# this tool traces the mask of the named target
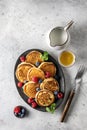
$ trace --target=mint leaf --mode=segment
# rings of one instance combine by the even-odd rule
[[[49,107],[46,107],[46,111],[49,112],[51,112]]]
[[[46,62],[48,60],[48,56],[45,56],[44,59]]]
[[[44,56],[48,56],[48,52],[46,50],[44,53]]]
[[[53,107],[56,107],[56,103],[54,103],[50,105]]]
[[[48,52],[45,51],[41,56],[41,59],[45,61],[49,60],[48,59]]]
[[[51,104],[50,109],[51,113],[54,113],[56,108],[56,103],[52,103],[54,104]]]
[[[51,110],[52,115],[55,111],[56,110]]]

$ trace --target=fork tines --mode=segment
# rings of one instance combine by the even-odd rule
[[[85,70],[85,68],[82,64],[79,68],[76,76],[75,79],[80,78],[81,78]]]

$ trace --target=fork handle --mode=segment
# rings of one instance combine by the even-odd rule
[[[60,121],[60,122],[64,122],[65,117],[68,111],[73,98],[75,93],[76,92],[72,89],[70,92],[68,99],[66,103],[63,111],[62,114]]]

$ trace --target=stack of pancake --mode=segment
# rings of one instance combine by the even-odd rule
[[[55,100],[54,92],[57,91],[59,91],[59,85],[57,81],[54,77],[56,73],[56,67],[53,62],[43,61],[43,59],[41,59],[41,54],[42,56],[41,52],[37,51],[32,51],[26,55],[26,59],[25,62],[20,63],[17,67],[16,72],[16,77],[20,82],[24,83],[23,90],[23,91],[27,97],[32,98],[34,98],[38,105],[41,106],[48,106],[52,104]],[[34,78],[32,77],[36,77],[38,78],[38,82],[34,82],[32,79]],[[50,77],[46,77],[46,72],[49,72],[50,73]],[[39,63],[39,64],[37,67],[36,64],[38,61]],[[37,91],[37,88],[39,88],[39,91]],[[39,80],[41,81],[43,82],[39,82]]]

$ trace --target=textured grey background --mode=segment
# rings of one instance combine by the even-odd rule
[[[29,49],[33,48],[37,48],[49,51],[49,53],[57,59],[59,51],[53,49],[49,47],[48,40],[47,41],[48,36],[48,32],[54,27],[59,26],[65,26],[72,18],[75,22],[70,29],[71,39],[70,45],[67,49],[71,50],[75,53],[76,57],[76,63],[72,67],[65,69],[64,67],[63,70],[65,75],[66,83],[66,97],[69,90],[73,85],[75,75],[78,68],[80,64],[87,65],[87,0],[79,0],[75,1],[71,0],[42,0],[44,1],[38,0],[0,0],[0,130],[11,130],[9,129],[17,130],[21,129],[22,130],[30,130],[28,129],[37,130],[42,130],[78,130],[87,129],[87,85],[86,74],[85,74],[81,88],[74,99],[70,110],[68,114],[67,123],[60,123],[59,121],[63,107],[65,102],[56,110],[55,114],[44,113],[42,112],[36,111],[31,108],[22,100],[17,91],[15,86],[13,74],[14,70],[14,66],[17,58],[21,53]],[[27,109],[29,109],[29,113],[28,117],[27,117],[22,120],[16,118],[13,114],[13,108],[17,105],[21,105],[19,104],[26,106]]]

